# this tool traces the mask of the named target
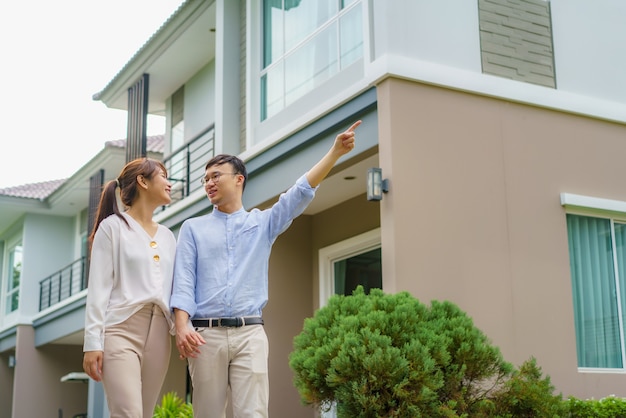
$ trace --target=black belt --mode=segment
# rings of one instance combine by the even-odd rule
[[[265,323],[261,317],[233,317],[231,318],[222,318],[200,319],[193,319],[191,324],[195,327],[239,327],[247,325],[262,325]]]

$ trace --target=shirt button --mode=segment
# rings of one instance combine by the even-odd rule
[[[153,248],[157,248],[157,243],[155,241],[151,241],[150,243],[150,247]]]
[[[153,258],[155,262],[158,262],[160,259],[159,255],[154,255]]]

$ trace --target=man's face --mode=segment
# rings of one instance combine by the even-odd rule
[[[222,164],[208,167],[205,172],[204,183],[205,191],[211,203],[217,206],[222,206],[230,202],[234,199],[241,198],[241,187],[243,176],[236,173],[233,167],[229,162]]]

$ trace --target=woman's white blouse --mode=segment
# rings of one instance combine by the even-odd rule
[[[169,301],[172,287],[173,269],[176,247],[176,240],[173,233],[166,227],[159,225],[156,234],[152,238],[130,215],[122,214],[128,222],[129,227],[116,215],[111,215],[101,222],[95,235],[92,245],[86,308],[84,351],[104,350],[104,331],[107,326],[121,323],[147,304],[156,304],[162,309],[170,326],[170,333],[174,334],[174,326],[169,306]]]

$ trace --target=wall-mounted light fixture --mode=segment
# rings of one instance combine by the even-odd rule
[[[8,360],[8,367],[10,368],[14,368],[16,364],[16,357],[13,355],[9,355]]]
[[[368,169],[367,175],[367,201],[378,201],[382,200],[383,194],[388,192],[388,180],[382,178],[382,169],[376,167]]]

